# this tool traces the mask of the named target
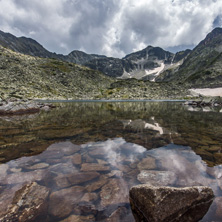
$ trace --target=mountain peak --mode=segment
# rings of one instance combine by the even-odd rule
[[[213,29],[209,34],[207,34],[206,38],[202,41],[201,41],[199,45],[206,45],[214,43],[216,44],[221,43],[222,35],[222,28],[216,27],[218,28]]]

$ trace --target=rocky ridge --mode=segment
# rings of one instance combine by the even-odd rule
[[[121,59],[108,57],[102,55],[90,54],[75,50],[67,55],[61,55],[54,53],[52,53],[47,50],[37,42],[35,40],[23,37],[18,38],[8,33],[0,32],[0,44],[5,47],[24,54],[43,57],[44,58],[52,58],[64,61],[75,63],[86,66],[95,70],[99,70],[104,74],[109,76],[123,78],[123,79],[132,78],[162,82],[174,82],[174,84],[182,84],[188,87],[194,86],[197,87],[216,87],[221,86],[221,50],[222,28],[215,28],[212,32],[207,35],[205,39],[198,44],[193,50],[187,50],[179,52],[175,54],[166,51],[158,47],[149,46],[141,51],[135,52],[128,55]]]
[[[222,73],[222,68],[221,64],[222,60],[222,28],[216,28],[207,35],[205,39],[200,42],[187,56],[181,66],[175,69],[170,69],[162,73],[155,79],[160,82],[166,81],[169,82],[175,82],[175,84],[182,83],[194,87],[198,88],[208,87],[212,88],[221,86],[222,82],[221,71]]]
[[[114,77],[131,78],[154,80],[157,74],[158,74],[164,70],[169,68],[172,66],[177,66],[182,63],[184,57],[186,57],[190,50],[188,50],[174,54],[157,47],[148,46],[148,47],[140,51],[132,53],[128,55],[121,59],[117,58],[109,57],[103,56],[105,55],[88,54],[84,52],[76,50],[73,51],[67,55],[63,55],[49,52],[44,47],[34,40],[29,38],[23,37],[18,38],[9,33],[5,33],[0,30],[0,43],[1,45],[10,49],[27,55],[38,56],[44,58],[53,58],[86,66],[95,70],[101,71],[103,74]]]
[[[30,56],[14,52],[10,50],[0,46],[0,73],[1,79],[0,86],[1,98],[6,100],[11,98],[24,99],[57,99],[64,100],[71,99],[75,100],[84,99],[88,100],[95,99],[156,99],[179,98],[186,96],[188,92],[185,88],[168,83],[152,83],[149,81],[145,81],[133,79],[123,80],[119,80],[106,76],[99,72],[73,63],[64,62],[56,59],[43,58]]]
[[[107,88],[114,80],[97,71],[72,63],[64,62],[54,59],[49,59],[30,56],[14,52],[1,46],[0,47],[0,74],[1,78],[0,85],[1,99],[6,100],[11,98],[22,99],[70,99],[68,98],[77,99],[92,99],[99,95],[100,91]]]

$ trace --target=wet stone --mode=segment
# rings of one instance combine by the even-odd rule
[[[91,151],[89,153],[91,156],[99,158],[103,158],[107,156],[107,150],[106,150],[102,147],[98,147],[100,148],[95,148]]]
[[[98,199],[98,195],[95,193],[85,193],[81,200],[83,202],[87,202],[96,201]]]
[[[174,183],[176,179],[176,174],[172,172],[168,171],[154,171],[150,170],[148,171],[144,170],[140,172],[140,173],[137,177],[137,178],[141,183],[156,186],[163,186],[170,185],[174,184]]]
[[[106,166],[94,163],[84,163],[83,165],[82,163],[81,171],[109,171],[110,169],[110,167],[108,166]]]
[[[7,211],[8,213],[9,208],[11,205],[16,191],[17,191],[23,187],[23,185],[21,184],[17,184],[19,185],[16,185],[12,187],[8,187],[4,189],[2,186],[0,189],[0,217],[4,215]]]
[[[100,174],[96,172],[84,172],[80,173],[76,173],[69,176],[67,176],[67,178],[70,183],[70,184],[75,185],[90,181],[91,180],[92,180],[100,176]]]
[[[30,166],[26,167],[26,169],[31,170],[43,169],[49,167],[49,164],[47,163],[40,163]]]
[[[72,158],[72,163],[75,165],[80,165],[82,162],[82,158],[81,154],[75,154]]]
[[[129,198],[128,193],[128,187],[124,180],[118,179],[109,179],[109,182],[105,185],[103,186],[101,191],[100,194],[101,202],[101,206],[105,208],[106,207],[110,205],[112,205],[124,203],[128,203]]]
[[[106,175],[109,177],[114,177],[112,176],[121,177],[123,176],[123,172],[119,170],[113,170],[108,174]]]
[[[98,164],[103,165],[107,165],[109,163],[105,161],[100,159],[97,159]]]
[[[64,155],[62,152],[58,151],[48,150],[48,149],[42,154],[42,158],[43,160],[54,159],[61,159]]]
[[[214,202],[216,205],[216,217],[218,218],[222,218],[222,197],[216,197],[214,201]]]
[[[87,154],[83,157],[85,157],[85,162],[88,163],[94,163],[95,161],[95,159],[91,157]]]
[[[77,152],[80,151],[81,147],[73,144],[72,145],[71,147],[66,147],[62,148],[61,152],[62,152],[66,155],[72,155]]]
[[[124,207],[120,207],[112,213],[109,217],[109,218],[106,219],[105,222],[110,222],[125,221],[130,221],[126,218],[128,211],[127,213],[127,209]]]
[[[70,142],[59,142],[61,143],[56,143],[51,145],[47,150],[48,152],[48,150],[52,151],[56,151],[64,154],[65,155],[72,155],[77,152],[80,151],[81,147]]]
[[[13,200],[12,204],[9,209],[6,213],[1,219],[0,217],[0,221],[34,221],[35,219],[46,215],[48,206],[47,201],[46,201],[49,194],[49,189],[43,186],[38,185],[36,182],[32,182],[34,183],[28,184],[26,185],[16,192],[14,197]]]
[[[3,177],[7,175],[7,171],[9,167],[7,164],[0,164],[0,173],[1,177]]]
[[[69,183],[68,178],[62,175],[59,176],[58,175],[55,179],[54,177],[54,181],[57,187],[61,189],[61,188],[65,188],[71,186],[70,181]]]
[[[75,204],[78,204],[84,193],[84,187],[76,186],[69,188],[60,190],[52,193],[50,196],[49,208],[49,212],[53,217],[62,218],[67,217],[72,211]]]
[[[95,219],[94,215],[83,216],[77,215],[72,215],[67,218],[59,222],[91,222],[95,221]]]
[[[222,191],[222,177],[220,177],[217,179],[218,185]]]
[[[134,162],[129,164],[130,168],[134,169],[137,168],[137,162]]]
[[[151,157],[147,157],[143,159],[137,166],[140,171],[145,170],[155,169],[156,167],[155,159]]]
[[[47,159],[47,163],[51,165],[60,164],[60,163],[65,161],[61,161],[64,159],[62,159]]]
[[[92,192],[95,191],[99,189],[108,182],[108,177],[103,175],[101,176],[100,176],[99,180],[94,182],[93,183],[86,186],[86,188],[88,192]]]
[[[21,172],[22,169],[20,168],[10,168],[10,172],[15,173]]]
[[[28,182],[29,183],[33,181],[39,181],[43,180],[43,179],[46,174],[47,173],[43,170],[33,170],[35,171],[26,172],[22,172],[10,174],[5,178],[1,179],[0,177],[0,184],[23,184]]]
[[[78,171],[78,169],[74,166],[73,165],[71,161],[64,163],[59,163],[49,167],[48,170],[49,170],[54,173],[58,175],[63,174],[68,174],[77,173]]]
[[[113,166],[119,169],[119,170],[125,173],[127,173],[131,171],[131,168],[129,166],[121,164],[117,164]]]
[[[98,212],[98,210],[95,205],[89,202],[90,203],[82,202],[77,203],[79,204],[74,205],[73,209],[73,213],[76,215],[82,215],[91,214],[96,215]]]

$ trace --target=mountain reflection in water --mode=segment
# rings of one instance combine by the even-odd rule
[[[166,102],[128,102],[123,103],[72,103],[60,104],[61,107],[46,113],[42,112],[40,115],[0,118],[0,146],[1,150],[0,157],[4,164],[0,164],[0,216],[5,213],[10,205],[17,190],[21,189],[25,184],[35,181],[40,185],[49,188],[49,196],[46,201],[48,211],[45,221],[62,221],[66,219],[80,219],[88,221],[134,221],[129,205],[128,192],[131,186],[143,183],[148,183],[152,185],[179,186],[206,185],[212,187],[216,197],[209,211],[202,221],[222,221],[222,211],[220,203],[222,199],[222,156],[221,152],[222,142],[221,134],[222,128],[220,121],[222,113],[218,112],[191,112],[180,103]]]

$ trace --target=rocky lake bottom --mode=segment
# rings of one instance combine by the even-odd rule
[[[9,218],[15,218],[19,221],[61,221],[65,222],[74,221],[134,221],[129,202],[129,190],[132,186],[140,184],[149,184],[155,186],[171,186],[180,187],[202,185],[212,187],[215,198],[208,212],[201,221],[222,221],[222,134],[221,111],[219,107],[198,109],[185,106],[180,102],[165,102],[89,102],[59,103],[57,108],[35,114],[12,116],[0,116],[0,217],[3,221]],[[33,209],[33,205],[38,206],[35,211]]]

